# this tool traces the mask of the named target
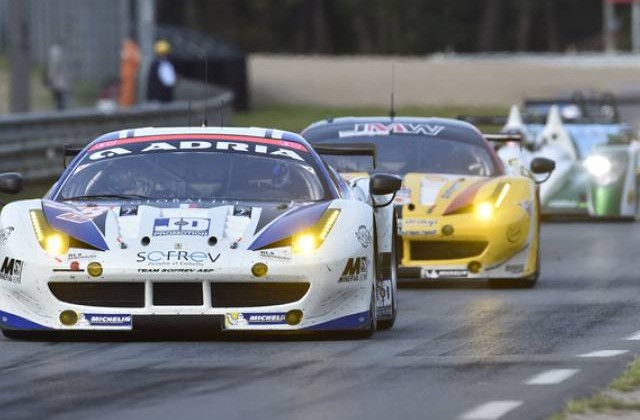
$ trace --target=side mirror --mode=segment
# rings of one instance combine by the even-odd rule
[[[378,173],[380,174],[375,174],[370,177],[369,189],[372,195],[384,195],[391,194],[396,192],[400,189],[402,184],[402,180],[397,176],[388,174]]]
[[[546,158],[540,157],[536,157],[531,162],[530,169],[532,173],[537,174],[541,174],[550,173],[555,170],[555,161]]]
[[[23,187],[23,179],[21,174],[14,172],[9,172],[5,173],[0,173],[0,192],[12,194],[16,194],[22,191]]]

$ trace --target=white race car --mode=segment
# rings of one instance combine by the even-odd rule
[[[508,145],[499,150],[498,154],[508,168],[515,161],[527,165],[536,157],[552,158],[556,163],[556,169],[540,187],[541,213],[546,216],[609,218],[633,220],[640,211],[638,164],[640,160],[640,144],[632,127],[626,124],[608,121],[602,122],[586,120],[575,121],[564,124],[559,106],[552,105],[545,125],[534,123],[525,124],[516,106],[512,107],[503,131],[521,133],[527,147],[523,149],[518,145]]]
[[[368,336],[377,328],[391,328],[397,314],[395,249],[393,206],[388,205],[401,183],[397,177],[381,174],[348,185],[320,157],[300,135],[271,129],[186,127],[180,128],[144,128],[120,131],[101,136],[82,149],[44,198],[16,201],[4,206],[0,215],[0,327],[5,335],[14,339],[62,331],[119,331],[194,327],[202,331],[350,331],[359,336]],[[18,190],[15,174],[0,175],[0,190]],[[373,153],[353,147],[348,153]]]

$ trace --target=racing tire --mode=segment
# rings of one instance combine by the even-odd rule
[[[387,330],[393,327],[397,318],[398,306],[398,287],[397,264],[398,266],[397,257],[397,247],[398,237],[396,227],[396,216],[394,211],[393,217],[392,230],[392,246],[390,260],[390,270],[392,282],[392,314],[391,318],[377,321],[377,329],[382,330]]]
[[[350,335],[354,338],[359,339],[365,339],[369,338],[373,335],[376,330],[376,305],[375,294],[376,292],[375,285],[372,291],[370,304],[369,311],[369,320],[366,326],[361,330],[355,331]]]

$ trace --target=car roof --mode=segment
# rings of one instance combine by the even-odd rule
[[[434,117],[396,116],[398,117],[382,116],[346,116],[348,117],[329,118],[315,122],[303,130],[303,132],[317,127],[329,125],[347,125],[351,124],[372,122],[375,123],[384,123],[389,124],[394,122],[403,123],[427,123],[440,125],[466,127],[476,129],[473,125],[464,121],[450,118]]]
[[[171,135],[186,135],[199,134],[224,135],[244,137],[254,137],[278,140],[283,140],[302,144],[310,148],[306,140],[298,134],[292,132],[268,128],[256,127],[143,127],[116,131],[102,135],[90,143],[92,146],[98,143],[114,141],[139,137]]]
[[[486,141],[480,131],[473,125],[467,122],[450,118],[430,117],[416,117],[406,116],[400,117],[380,116],[368,116],[364,117],[350,117],[330,118],[313,123],[302,131],[302,136],[312,142],[320,139],[316,137],[328,137],[333,133],[334,137],[338,137],[339,132],[349,127],[354,127],[360,124],[381,124],[389,126],[391,124],[420,124],[426,126],[443,128],[442,132],[448,134],[447,138],[454,140],[485,145]],[[426,138],[437,137],[434,134],[422,136]]]

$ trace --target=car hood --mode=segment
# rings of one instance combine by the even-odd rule
[[[65,233],[79,241],[104,251],[117,247],[124,248],[134,241],[137,245],[145,237],[152,241],[161,241],[168,240],[184,242],[199,241],[206,243],[213,237],[215,241],[226,240],[237,243],[239,247],[251,249],[253,243],[259,240],[264,243],[274,242],[289,236],[297,230],[310,226],[318,220],[331,202],[296,204],[287,204],[271,202],[218,204],[204,207],[185,202],[175,203],[171,206],[150,204],[57,202],[44,199],[42,203],[42,208],[48,223],[54,228]]]
[[[403,185],[396,197],[396,205],[413,205],[416,209],[412,212],[416,215],[427,213],[432,216],[439,216],[451,214],[471,205],[493,198],[499,191],[501,183],[501,178],[496,178],[442,174],[418,173],[408,173],[403,178]]]

